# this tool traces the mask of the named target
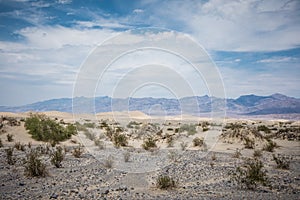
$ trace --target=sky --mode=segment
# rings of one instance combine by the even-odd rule
[[[294,0],[185,0],[78,0],[0,0],[0,86],[1,92],[0,105],[11,106],[21,105],[49,99],[89,95],[123,97],[129,96],[138,97],[148,96],[172,98],[193,95],[205,95],[235,98],[245,94],[268,95],[277,93],[300,98],[300,1]],[[101,75],[101,70],[106,70]]]

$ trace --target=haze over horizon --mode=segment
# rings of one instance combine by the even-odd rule
[[[88,57],[97,45],[128,30],[155,27],[160,27],[166,31],[153,33],[153,40],[163,40],[172,37],[179,38],[186,35],[202,46],[214,62],[224,84],[225,93],[227,98],[236,98],[242,95],[252,94],[266,96],[277,93],[299,98],[300,96],[300,1],[277,0],[263,1],[259,0],[239,1],[224,1],[220,0],[198,1],[190,0],[186,1],[148,0],[139,1],[101,0],[89,0],[85,1],[73,0],[42,1],[36,0],[5,0],[0,2],[0,25],[2,29],[0,35],[0,87],[2,94],[0,105],[9,106],[17,106],[55,98],[71,98],[73,94],[73,87],[79,71]],[[106,78],[106,89],[99,91],[95,90],[95,96],[111,96],[111,91],[119,77],[134,80],[138,77],[145,79],[158,76],[158,80],[170,79],[182,94],[175,93],[162,85],[140,85],[136,82],[135,91],[131,93],[132,97],[141,97],[145,96],[173,98],[177,95],[181,97],[187,95],[182,87],[182,83],[178,79],[203,82],[200,89],[194,94],[198,96],[207,95],[211,96],[204,80],[198,79],[194,72],[190,70],[190,66],[177,58],[161,52],[154,52],[144,50],[124,57],[112,67]],[[146,70],[132,70],[132,64],[140,65],[139,58],[145,60],[155,59],[169,62],[160,62]],[[120,40],[118,44],[128,47],[133,45],[131,41],[141,42],[140,38],[144,37],[146,33],[128,32],[127,40]],[[171,65],[175,67],[177,73],[169,73],[171,69]],[[112,53],[117,47],[106,50]],[[124,76],[125,71],[131,75]],[[188,52],[189,48],[183,47]]]

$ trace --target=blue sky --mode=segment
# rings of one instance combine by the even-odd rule
[[[158,27],[173,30],[189,35],[205,49],[217,66],[223,81],[227,98],[234,98],[246,94],[269,95],[275,93],[279,93],[300,98],[300,0],[249,0],[241,1],[211,0],[205,1],[197,0],[129,0],[56,0],[51,1],[23,0],[0,0],[0,84],[1,94],[0,105],[20,105],[53,98],[72,97],[74,83],[80,68],[88,56],[97,45],[118,34],[131,29],[149,27]],[[136,92],[143,96],[147,96],[147,89],[143,92]],[[98,95],[110,95],[100,91]],[[159,91],[152,96],[160,96]],[[125,60],[126,64],[130,63],[130,59]]]

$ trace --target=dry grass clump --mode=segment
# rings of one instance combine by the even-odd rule
[[[158,177],[156,181],[156,184],[157,188],[165,190],[170,189],[176,187],[176,181],[174,179],[167,175],[162,175],[158,176]]]
[[[25,145],[20,143],[21,142],[15,142],[14,147],[15,148],[20,151],[21,149],[21,151],[25,151]]]
[[[65,155],[64,151],[63,153],[63,148],[61,146],[57,146],[59,147],[56,147],[56,151],[54,151],[51,155],[51,165],[52,163],[55,167],[59,168],[62,167],[62,164],[61,164],[64,159]]]
[[[276,167],[280,169],[286,169],[286,170],[290,168],[290,163],[292,159],[291,157],[286,156],[278,154],[277,155],[277,156],[273,154],[273,159],[276,163],[277,165]]]
[[[274,152],[274,149],[278,147],[277,143],[271,140],[269,140],[268,139],[267,144],[264,145],[263,150],[266,151],[270,152]]]
[[[8,164],[10,165],[14,165],[16,162],[16,160],[13,154],[14,148],[12,147],[7,148],[9,149],[5,149],[6,153],[6,159]]]
[[[14,139],[13,140],[14,135],[10,134],[5,135],[7,136],[7,140],[8,142],[12,142]]]
[[[109,156],[105,159],[103,164],[104,166],[104,167],[108,168],[112,168],[114,163],[113,157],[111,155]]]
[[[249,189],[253,190],[257,188],[258,185],[268,186],[268,179],[267,175],[266,170],[263,169],[264,165],[263,165],[262,161],[256,158],[250,158],[246,160],[245,161],[242,166],[238,166],[235,170],[229,172],[230,178],[235,184],[244,189]]]
[[[77,158],[80,158],[84,151],[84,150],[80,144],[79,146],[75,147],[72,152],[73,156]]]
[[[128,137],[127,139],[126,135],[122,134],[116,132],[113,136],[113,142],[116,147],[121,147],[121,146],[123,147],[128,145]]]
[[[143,145],[142,143],[142,147],[146,150],[150,150],[152,148],[156,148],[157,147],[156,142],[153,137],[149,137],[145,139]]]
[[[29,154],[26,155],[26,159],[24,160],[25,168],[25,175],[32,177],[45,177],[48,173],[47,168],[46,170],[46,165],[41,161],[39,157],[39,153],[35,150],[31,150]]]

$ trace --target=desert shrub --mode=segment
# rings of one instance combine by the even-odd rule
[[[147,137],[149,138],[145,139],[142,145],[142,146],[145,150],[149,150],[149,149],[157,147],[156,142],[153,137]]]
[[[254,149],[255,145],[255,141],[250,139],[251,138],[245,137],[244,140],[244,144],[245,148],[250,149]]]
[[[14,147],[15,148],[18,150],[25,151],[25,145],[20,143],[21,142],[15,142]]]
[[[95,123],[90,123],[92,122],[88,123],[85,123],[82,125],[88,128],[95,128]]]
[[[204,143],[204,139],[202,138],[197,137],[193,139],[193,142],[194,146],[198,146],[201,147]]]
[[[6,153],[6,159],[8,164],[10,165],[14,165],[16,161],[16,160],[13,154],[14,148],[12,147],[7,148],[9,149],[5,149]]]
[[[66,128],[60,124],[44,115],[38,114],[30,114],[30,117],[25,120],[25,127],[29,132],[29,134],[31,134],[33,138],[39,141],[50,142],[56,143],[60,141],[63,141],[70,138],[72,135],[77,133],[75,128],[74,126],[69,124]]]
[[[261,157],[262,155],[262,151],[257,149],[255,151],[254,149],[253,156],[254,157]]]
[[[170,137],[167,137],[167,141],[166,141],[168,146],[166,147],[173,147],[174,145],[174,138],[172,136],[168,136]]]
[[[271,140],[268,140],[267,144],[264,145],[263,148],[264,151],[273,152],[274,152],[274,149],[278,147],[277,143]]]
[[[73,156],[77,158],[80,158],[84,151],[81,145],[79,145],[79,146],[74,148],[72,152]]]
[[[273,159],[276,163],[277,165],[276,167],[280,169],[289,169],[291,160],[291,157],[283,156],[285,155],[280,155],[278,154],[277,156],[273,154]]]
[[[157,188],[165,190],[176,187],[176,181],[174,179],[167,175],[162,175],[158,176],[158,177],[156,181],[156,184]]]
[[[85,131],[84,134],[86,137],[87,138],[92,141],[94,141],[96,137],[95,134],[88,131]]]
[[[240,158],[242,154],[241,155],[240,149],[236,149],[236,150],[232,156],[234,158]]]
[[[99,138],[95,140],[94,139],[94,144],[100,149],[105,149],[105,145],[103,141],[102,142]]]
[[[128,144],[128,140],[126,136],[127,135],[116,133],[113,135],[113,141],[115,146],[118,147],[123,146],[127,146]]]
[[[27,145],[29,149],[30,148],[32,147],[32,143],[30,142],[29,141]]]
[[[39,157],[39,153],[35,150],[31,150],[26,156],[26,158],[24,162],[25,166],[25,175],[32,177],[45,177],[48,173],[46,167],[46,165],[41,161]]]
[[[226,124],[224,128],[227,129],[236,130],[234,129],[239,129],[243,128],[243,125],[239,123],[228,123],[230,124]]]
[[[131,156],[130,152],[126,151],[123,155],[124,156],[124,160],[125,162],[129,162]]]
[[[180,158],[181,156],[176,153],[176,151],[169,151],[168,156],[169,160],[171,160],[173,162],[177,162]]]
[[[127,125],[126,127],[129,128],[137,128],[139,125],[139,123],[135,121],[130,121]]]
[[[104,167],[108,168],[112,168],[113,166],[114,160],[113,162],[113,157],[112,156],[108,156],[104,161],[103,166],[104,164]]]
[[[182,151],[185,151],[188,145],[189,144],[185,142],[181,142],[180,145]]]
[[[214,161],[217,159],[216,154],[214,152],[211,157],[211,160]]]
[[[55,167],[60,168],[62,165],[61,164],[64,159],[65,155],[63,151],[63,148],[60,146],[59,145],[56,149],[56,151],[54,151],[51,155],[51,165],[52,163]]]
[[[14,139],[13,140],[14,135],[10,134],[5,135],[7,136],[7,140],[8,142],[12,142]]]
[[[203,132],[205,132],[209,130],[209,128],[205,126],[204,128],[203,126]]]
[[[76,129],[78,130],[76,131],[80,131],[85,132],[89,130],[83,125],[78,122],[74,122],[76,123],[74,124]]]
[[[4,146],[3,145],[1,138],[0,139],[0,148]]]
[[[229,172],[231,181],[232,181],[238,185],[239,187],[247,189],[256,189],[259,184],[264,185],[264,186],[268,185],[268,179],[266,171],[262,168],[264,167],[263,162],[258,159],[251,159],[249,158],[244,162],[242,166],[236,167],[236,169],[232,171]]]
[[[271,131],[268,127],[264,125],[261,125],[257,127],[258,132],[259,131],[262,131],[266,133],[271,133]]]
[[[182,125],[181,125],[178,131],[180,133],[185,131],[189,134],[187,135],[194,135],[196,132],[197,134],[196,127],[194,124],[184,124]]]

